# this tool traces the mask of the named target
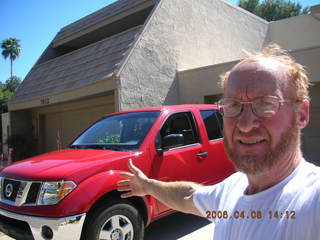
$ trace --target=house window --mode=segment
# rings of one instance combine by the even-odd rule
[[[223,94],[215,94],[217,95],[212,95],[204,96],[204,103],[207,104],[214,104],[218,101],[223,97]]]

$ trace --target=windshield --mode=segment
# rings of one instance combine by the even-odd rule
[[[105,118],[99,121],[93,125],[88,129],[70,145],[71,148],[79,148],[84,149],[88,148],[99,149],[108,149],[118,151],[136,151],[140,146],[149,131],[160,113],[160,111],[149,111],[145,112],[136,112],[113,115]]]

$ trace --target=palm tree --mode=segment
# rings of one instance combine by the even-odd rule
[[[12,69],[13,61],[19,56],[21,51],[20,46],[20,40],[13,38],[9,38],[2,41],[1,48],[3,49],[2,54],[5,59],[7,59],[9,56],[11,63],[11,79],[13,75],[12,73]]]

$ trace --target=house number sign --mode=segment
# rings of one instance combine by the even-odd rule
[[[49,104],[50,103],[49,98],[44,98],[40,100],[40,104],[43,105]]]

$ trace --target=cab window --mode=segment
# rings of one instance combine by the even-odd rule
[[[223,127],[223,122],[222,117],[218,110],[201,110],[200,113],[204,122],[209,140],[214,140],[219,139],[223,137],[222,131]]]
[[[162,127],[160,131],[160,135],[162,139],[166,136],[170,135],[171,134],[182,134],[184,139],[184,144],[182,145],[188,145],[192,144],[199,143],[199,137],[196,129],[194,120],[193,116],[191,112],[179,112],[181,113],[176,113],[171,115],[166,121]]]

